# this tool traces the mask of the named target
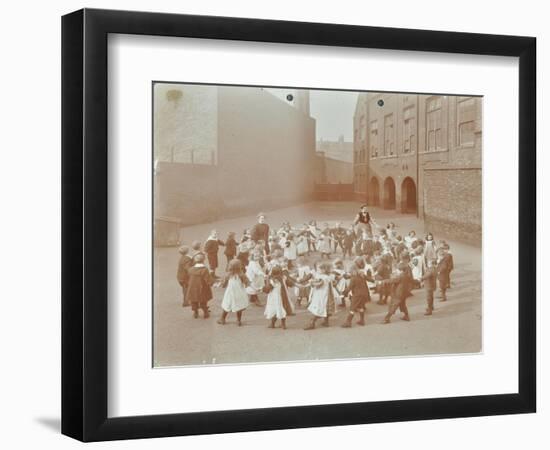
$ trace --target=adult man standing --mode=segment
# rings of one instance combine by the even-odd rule
[[[264,242],[266,254],[269,254],[270,249],[269,248],[269,226],[266,222],[265,224],[266,216],[262,211],[257,216],[257,223],[252,227],[251,232],[251,239],[258,244],[259,240]]]

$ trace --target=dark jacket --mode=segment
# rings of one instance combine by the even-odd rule
[[[207,255],[208,260],[210,268],[214,271],[218,266],[218,254],[219,246],[224,244],[224,242],[218,239],[210,239],[205,242],[204,246],[204,250]]]
[[[433,291],[436,289],[437,277],[437,273],[435,267],[430,267],[432,268],[428,268],[425,274],[422,278],[423,283],[424,281],[424,286],[427,291]]]
[[[342,295],[347,296],[351,292],[353,297],[359,297],[363,298],[367,301],[371,300],[370,299],[370,292],[366,281],[374,281],[373,279],[362,274],[355,274],[351,276],[350,281],[348,286]]]
[[[269,237],[269,225],[265,223],[257,223],[252,227],[251,232],[251,239],[256,242],[262,240],[265,242],[266,252],[269,253],[269,247],[268,243]]]
[[[188,269],[192,266],[192,258],[187,255],[182,255],[179,260],[177,272],[177,280],[181,287],[186,287],[188,284],[189,277],[188,273]]]
[[[333,237],[336,241],[342,241],[346,235],[346,229],[342,227],[336,227],[331,230],[331,233]]]
[[[364,241],[363,242],[362,249],[364,254],[371,256],[374,254],[375,247],[375,243],[372,239],[368,239]]]
[[[449,276],[454,267],[453,262],[452,256],[447,253],[442,257],[437,266],[437,270],[439,285],[440,283],[440,288],[445,289],[450,286],[450,278]]]
[[[211,287],[213,280],[207,268],[203,265],[196,265],[188,269],[189,280],[186,297],[190,303],[199,303],[204,304],[213,298]]]
[[[353,234],[346,234],[343,239],[344,247],[344,248],[352,250],[355,240]]]
[[[407,272],[402,272],[402,273],[382,282],[383,285],[391,285],[391,293],[392,303],[399,303],[407,298],[410,292],[412,282],[412,278],[410,276]]]
[[[237,244],[236,240],[232,238],[228,238],[225,243],[225,245],[224,254],[229,257],[235,257],[237,253]]]

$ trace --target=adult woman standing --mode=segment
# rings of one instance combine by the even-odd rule
[[[372,224],[377,225],[370,215],[368,211],[368,206],[365,204],[361,206],[359,211],[355,217],[353,224],[356,228],[356,232],[360,237],[363,233],[367,233],[369,237],[373,237],[372,228]]]

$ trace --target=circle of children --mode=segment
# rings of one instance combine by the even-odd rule
[[[434,308],[434,292],[439,284],[440,301],[447,301],[446,292],[450,285],[450,274],[453,269],[453,258],[448,244],[442,240],[437,245],[432,234],[428,232],[424,239],[419,239],[413,230],[404,237],[397,234],[394,223],[390,223],[384,228],[377,225],[363,205],[350,228],[344,228],[340,222],[331,228],[327,222],[321,229],[314,220],[296,228],[285,222],[278,230],[270,230],[264,213],[258,214],[258,222],[252,229],[244,231],[238,242],[234,232],[230,232],[225,242],[219,239],[216,230],[212,231],[204,245],[196,241],[190,246],[181,246],[177,277],[183,292],[183,306],[191,306],[194,318],[198,318],[201,309],[205,319],[210,317],[208,303],[213,297],[212,287],[225,288],[221,307],[223,312],[217,323],[225,325],[229,313],[236,313],[237,324],[241,327],[243,313],[250,303],[261,306],[260,296],[267,295],[264,314],[270,328],[274,328],[279,319],[281,329],[286,329],[286,318],[294,315],[297,308],[307,308],[312,317],[304,330],[314,330],[319,320],[321,326],[329,327],[329,318],[335,314],[336,308],[349,309],[346,318],[341,327],[351,328],[354,316],[358,318],[357,325],[365,325],[366,303],[371,302],[371,293],[378,293],[378,304],[388,304],[388,311],[382,323],[388,324],[392,316],[400,308],[403,320],[410,321],[406,301],[412,290],[424,287],[426,294],[426,315],[431,315]],[[225,277],[216,276],[219,246],[223,246],[227,261]],[[309,266],[312,255],[317,260]],[[340,252],[342,256],[331,259]]]

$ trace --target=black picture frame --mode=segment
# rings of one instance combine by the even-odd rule
[[[93,441],[343,425],[536,412],[536,41],[533,37],[463,33],[235,18],[84,9],[62,17],[62,433],[83,441]],[[519,392],[506,394],[306,406],[108,418],[107,297],[107,193],[107,38],[109,33],[248,41],[489,55],[513,56],[519,58],[519,233],[519,289],[517,293],[519,312]]]

